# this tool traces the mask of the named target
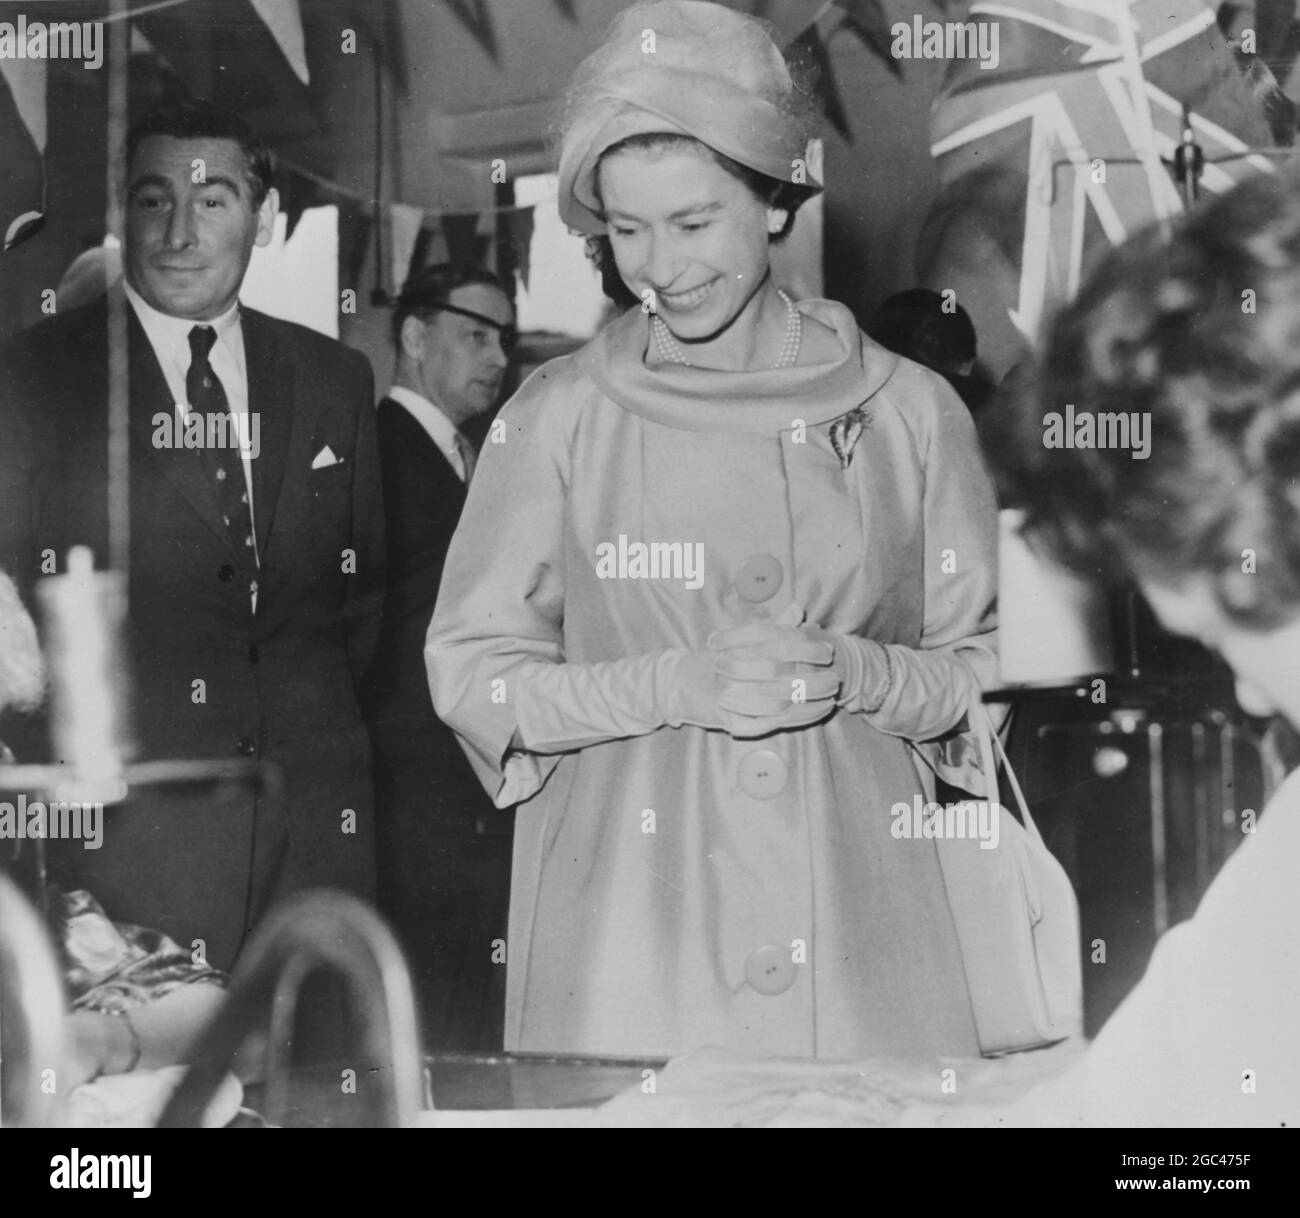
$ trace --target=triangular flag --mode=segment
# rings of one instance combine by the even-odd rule
[[[371,240],[373,217],[360,208],[345,201],[339,206],[338,235],[339,280],[341,289],[358,292]]]
[[[307,63],[301,13],[298,0],[250,0],[251,5],[267,26],[293,71],[305,86],[311,82]]]
[[[443,229],[440,225],[437,229],[433,230],[432,237],[428,248],[425,252],[425,265],[441,265],[451,262],[449,243]]]
[[[390,208],[391,224],[390,255],[392,293],[399,294],[408,275],[415,246],[425,214],[421,209],[402,204],[391,204]]]
[[[459,19],[469,30],[479,45],[494,63],[498,61],[498,47],[492,19],[484,0],[447,0],[448,4]]]
[[[814,66],[816,74],[816,91],[822,101],[826,118],[846,140],[851,140],[851,135],[835,81],[831,61],[816,25],[812,23],[787,46],[785,52],[787,58],[795,62],[809,63]]]
[[[505,214],[509,231],[511,247],[521,280],[526,291],[529,287],[531,244],[534,227],[534,207],[520,207]]]
[[[449,260],[452,264],[460,267],[476,265],[479,261],[477,236],[478,213],[466,213],[462,214],[448,213],[443,216],[442,228],[447,241]]]
[[[44,224],[45,182],[43,155],[46,143],[46,65],[44,60],[16,60],[0,59],[0,169],[0,237],[6,251],[34,234]]]
[[[47,140],[46,63],[45,59],[15,59],[4,57],[0,59],[0,72],[12,95],[14,106],[38,153],[44,155]]]
[[[891,53],[891,24],[880,0],[836,0],[837,6],[845,13],[844,24],[851,26],[862,40],[885,64],[895,77],[902,78],[901,64]],[[935,0],[939,7],[944,8],[943,0]]]

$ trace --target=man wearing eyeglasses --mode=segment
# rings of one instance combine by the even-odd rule
[[[450,730],[435,717],[422,653],[445,557],[473,476],[475,451],[464,430],[496,407],[515,334],[513,306],[499,279],[485,269],[437,265],[412,275],[399,297],[391,326],[397,358],[393,386],[377,411],[388,536],[390,581],[378,656],[368,678],[366,698],[374,743],[380,814],[379,837],[380,902],[407,949],[421,1001],[426,1048],[447,1050],[500,1049],[504,994],[503,944],[508,900],[511,816],[493,808]]]

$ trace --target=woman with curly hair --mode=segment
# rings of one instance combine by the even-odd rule
[[[1242,709],[1300,724],[1300,195],[1295,178],[1259,176],[1187,216],[1169,239],[1154,229],[1112,252],[1055,322],[1019,405],[988,433],[1006,497],[1025,510],[1025,533],[1034,545],[1085,576],[1133,577],[1166,627],[1217,650],[1234,670]],[[1263,811],[1236,809],[1244,837],[1191,918],[1162,937],[1145,975],[1072,1072],[1011,1108],[961,1111],[955,1116],[974,1123],[1226,1126],[1300,1124],[1300,976],[1296,945],[1300,937],[1300,776],[1285,780]],[[1045,446],[1046,428],[1070,404],[1076,421],[1111,412],[1149,420],[1149,455],[1139,460],[1126,448]]]

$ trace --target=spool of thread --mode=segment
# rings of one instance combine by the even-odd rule
[[[1036,556],[1019,533],[1024,513],[1006,508],[1000,514],[999,561],[999,632],[1000,678],[1003,685],[1052,685],[1066,683],[1112,669],[1107,605],[1102,592],[1068,572]]]
[[[123,798],[126,792],[122,766],[135,754],[129,727],[129,675],[123,643],[127,606],[125,580],[120,572],[95,572],[90,549],[76,546],[69,551],[67,574],[47,576],[37,587],[45,630],[50,689],[50,727],[55,759],[68,767],[68,782],[61,785],[56,797],[85,802],[111,803]]]

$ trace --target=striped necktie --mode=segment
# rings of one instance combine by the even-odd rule
[[[203,465],[213,487],[221,514],[236,547],[256,564],[257,558],[251,511],[239,444],[240,433],[231,414],[226,393],[210,362],[209,355],[217,336],[214,328],[207,326],[194,326],[188,335],[192,359],[185,379],[189,408],[203,419],[205,437],[225,438],[226,442],[199,448]],[[224,416],[220,426],[209,426],[210,416]]]
[[[469,485],[473,475],[476,463],[476,458],[473,447],[463,435],[457,430],[455,437],[455,445],[462,462],[465,485]]]

